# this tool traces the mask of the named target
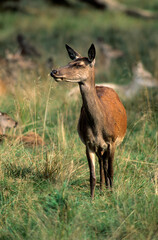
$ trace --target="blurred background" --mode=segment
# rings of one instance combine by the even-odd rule
[[[0,162],[1,204],[3,218],[0,225],[0,239],[7,239],[78,239],[157,239],[157,234],[156,215],[157,217],[158,171],[157,159],[158,123],[158,0],[152,0],[60,0],[0,0],[0,111],[5,112],[19,123],[17,127],[6,131],[7,138],[0,144],[1,157]],[[81,104],[81,99],[77,85],[65,83],[56,83],[50,76],[51,70],[64,65],[70,61],[65,48],[65,42],[85,57],[92,42],[96,48],[96,83],[113,87],[117,92],[127,111],[128,125],[127,133],[124,142],[116,152],[115,171],[115,190],[112,196],[105,194],[99,195],[99,190],[96,190],[96,198],[92,206],[89,200],[89,172],[84,147],[79,138],[76,130]],[[29,147],[22,142],[23,136],[27,136],[25,140]]]
[[[21,0],[6,0],[0,2],[0,61],[1,67],[0,76],[1,84],[0,93],[2,97],[10,93],[15,95],[16,91],[23,91],[27,92],[26,89],[33,84],[32,77],[35,81],[45,83],[48,79],[48,75],[51,69],[66,64],[69,60],[65,48],[65,42],[85,56],[91,43],[95,44],[97,53],[96,60],[96,83],[112,83],[129,86],[134,79],[138,78],[137,74],[142,76],[144,70],[150,71],[151,75],[144,75],[149,78],[137,86],[131,88],[142,88],[151,86],[153,87],[157,86],[158,70],[158,30],[157,32],[158,18],[157,14],[158,8],[158,4],[156,0],[148,1],[134,1],[85,0],[44,0],[29,1]],[[64,85],[64,89],[69,90],[72,86]],[[141,92],[136,89],[134,95],[138,96]],[[124,92],[119,95],[124,97]],[[149,80],[149,83],[144,82]]]

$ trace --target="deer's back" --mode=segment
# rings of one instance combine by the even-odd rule
[[[96,86],[96,91],[101,103],[102,107],[103,117],[105,121],[104,128],[101,132],[105,132],[105,141],[112,141],[116,143],[116,145],[119,145],[122,141],[125,135],[127,126],[127,118],[125,109],[118,96],[116,92],[111,88],[100,86]],[[78,127],[78,131],[81,139],[85,144],[87,140],[88,136],[92,137],[91,129],[84,106],[82,106],[79,122]],[[104,135],[104,133],[101,134]]]

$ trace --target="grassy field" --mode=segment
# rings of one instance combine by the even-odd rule
[[[112,193],[105,191],[100,194],[99,187],[99,171],[97,163],[97,182],[95,198],[91,203],[89,191],[89,171],[85,153],[85,148],[78,136],[76,128],[81,106],[81,98],[77,102],[69,100],[66,94],[74,85],[70,84],[60,84],[53,81],[49,76],[50,70],[45,64],[47,57],[54,57],[54,67],[65,65],[69,60],[64,46],[66,42],[82,54],[86,52],[92,42],[97,45],[97,38],[101,37],[108,43],[124,52],[124,57],[114,61],[107,73],[101,63],[98,48],[96,59],[96,82],[111,82],[123,84],[130,83],[132,76],[132,65],[141,60],[149,71],[158,79],[158,22],[154,20],[145,20],[128,17],[122,14],[96,10],[86,5],[78,3],[72,8],[52,6],[42,1],[22,1],[26,13],[20,12],[0,12],[0,55],[4,58],[6,49],[13,53],[17,52],[16,34],[23,33],[31,43],[35,45],[42,55],[41,59],[36,59],[32,70],[16,68],[11,70],[17,75],[14,93],[0,97],[0,110],[7,113],[19,122],[18,130],[7,132],[11,135],[17,135],[31,131],[36,132],[45,138],[45,146],[31,148],[12,140],[6,140],[0,144],[0,239],[6,240],[35,239],[41,240],[64,239],[125,239],[154,240],[158,239],[158,184],[157,180],[158,172],[157,152],[158,136],[158,94],[157,89],[143,89],[134,99],[123,101],[127,111],[128,123],[127,133],[123,142],[116,152],[114,167],[114,188]],[[158,9],[158,4],[154,1],[142,1],[138,6],[153,10]],[[128,0],[127,4],[132,5],[133,1]],[[12,71],[10,77],[12,87]],[[1,67],[0,74],[4,71]],[[135,0],[134,3],[141,2]]]

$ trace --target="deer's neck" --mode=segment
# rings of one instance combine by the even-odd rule
[[[101,123],[103,123],[102,106],[100,101],[97,95],[96,89],[95,86],[95,81],[94,72],[92,72],[91,76],[84,82],[79,84],[80,88],[80,91],[82,96],[83,106],[86,112],[87,116],[88,119],[90,124],[96,128],[96,126],[100,126]]]

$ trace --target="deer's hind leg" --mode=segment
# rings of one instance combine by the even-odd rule
[[[108,166],[108,160],[109,154],[108,150],[104,152],[103,157],[103,167],[104,171],[105,183],[107,189],[109,186],[109,181]]]
[[[100,169],[100,191],[104,190],[103,189],[103,188],[105,181],[104,173],[103,160],[103,154],[102,156],[101,151],[99,148],[98,152],[96,152],[97,157],[98,157]]]
[[[114,173],[113,166],[114,158],[115,150],[115,146],[111,146],[108,158],[108,176],[110,183],[110,188],[112,188],[113,182],[113,177]]]
[[[105,181],[104,174],[103,162],[103,158],[101,157],[97,157],[99,158],[100,172],[100,189],[102,192]]]

